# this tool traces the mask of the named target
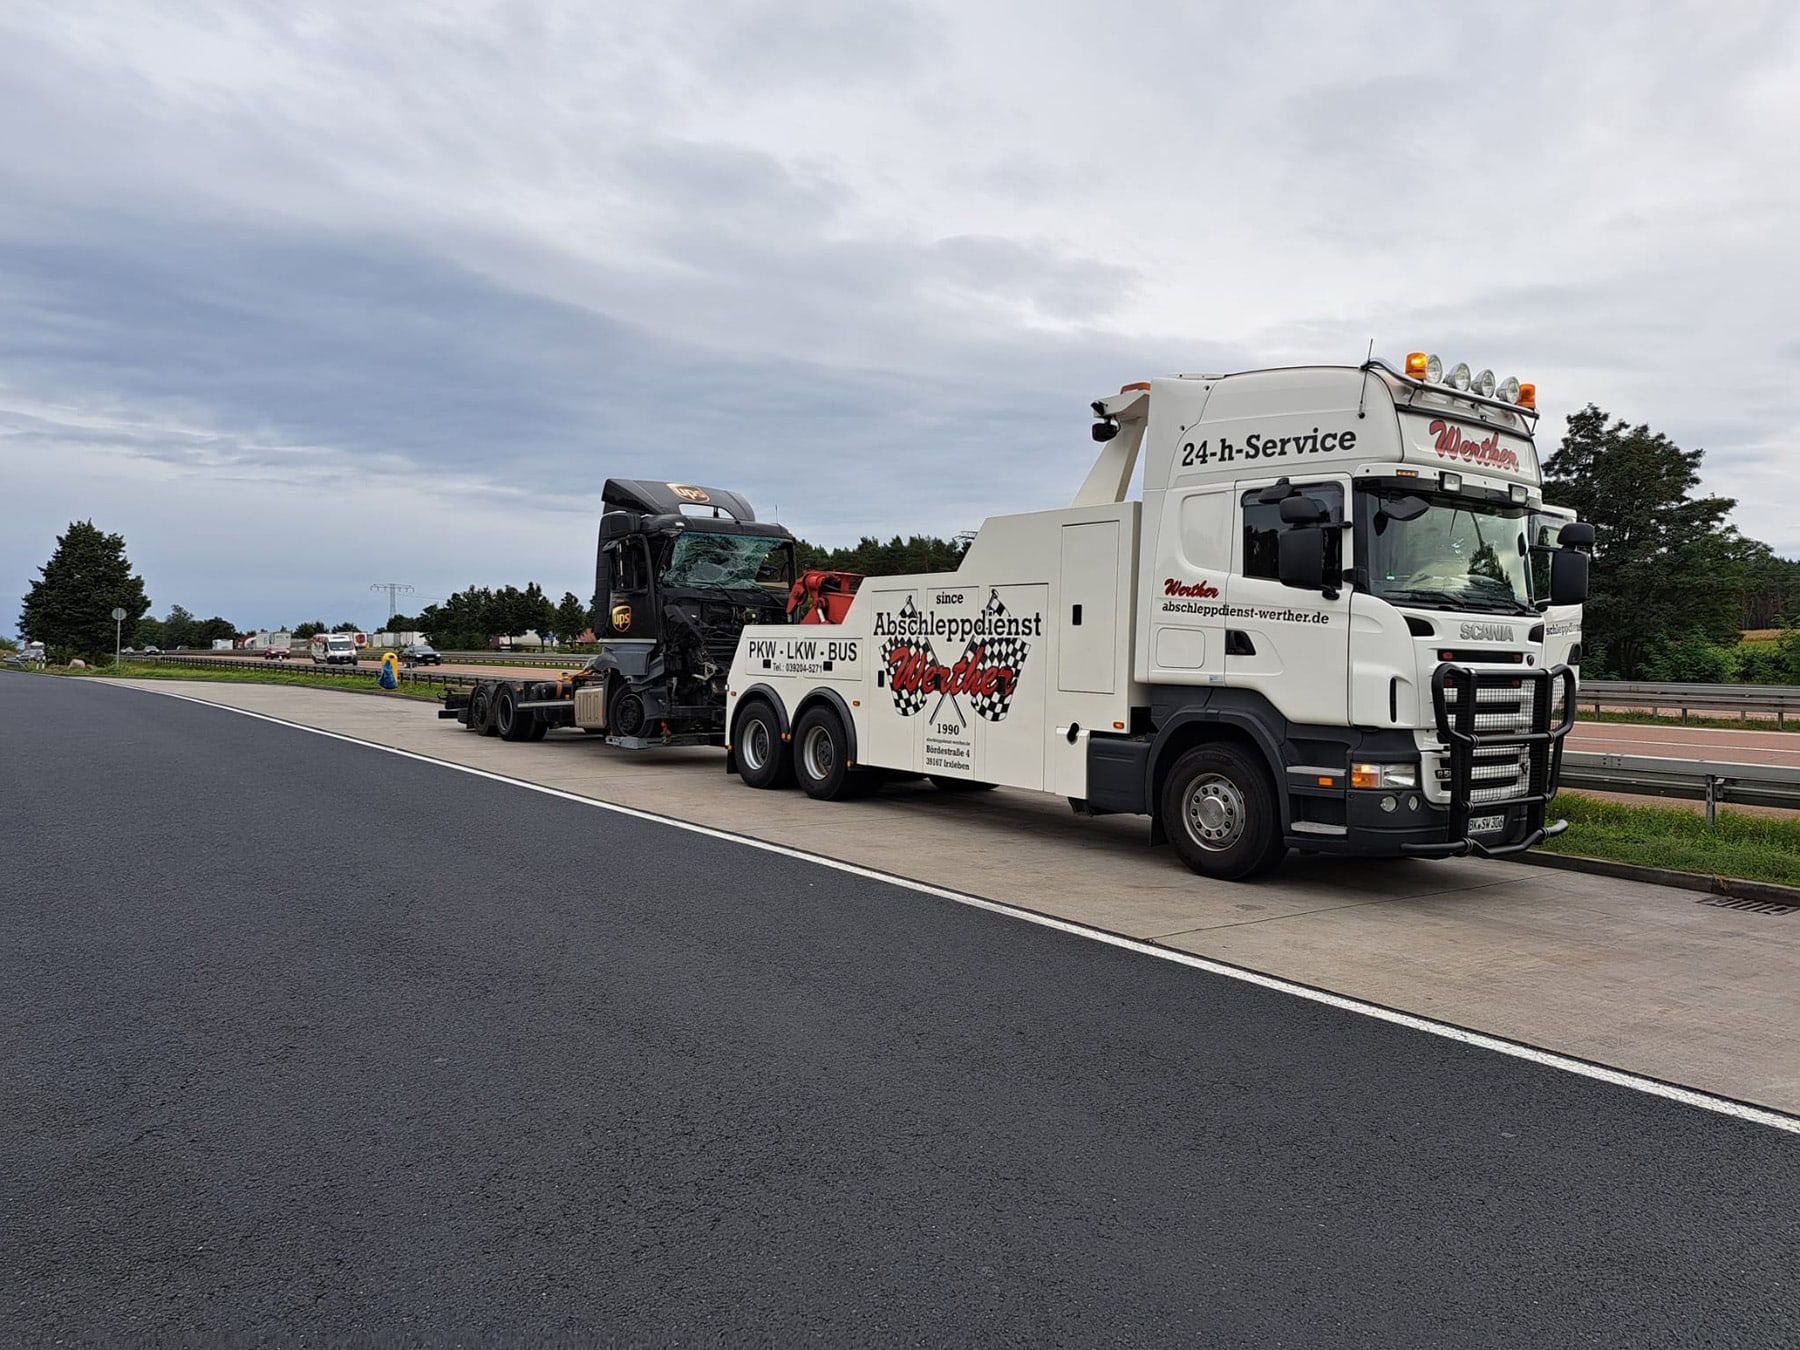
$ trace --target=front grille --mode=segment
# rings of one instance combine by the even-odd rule
[[[1465,838],[1471,813],[1494,814],[1516,807],[1524,808],[1528,831],[1542,829],[1544,805],[1554,793],[1560,766],[1562,741],[1573,722],[1574,673],[1567,667],[1513,671],[1480,671],[1446,662],[1433,675],[1434,706],[1439,733],[1449,752],[1448,782],[1452,837]]]

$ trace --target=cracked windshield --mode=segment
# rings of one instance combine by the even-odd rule
[[[686,533],[677,539],[660,578],[665,586],[728,589],[754,586],[785,591],[791,581],[787,549],[783,539],[708,533]]]

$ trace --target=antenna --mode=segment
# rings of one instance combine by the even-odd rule
[[[1364,376],[1359,397],[1358,418],[1362,420],[1365,416],[1366,397],[1369,377],[1367,368],[1373,359],[1373,348],[1375,340],[1372,335],[1369,341],[1368,348],[1362,372]]]
[[[391,634],[393,630],[392,623],[397,610],[397,595],[401,593],[413,593],[415,589],[410,583],[383,582],[370,584],[370,591],[386,591],[388,595],[388,618],[387,631]]]

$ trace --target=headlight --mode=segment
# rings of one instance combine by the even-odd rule
[[[1473,392],[1483,397],[1492,397],[1496,387],[1496,382],[1494,374],[1491,369],[1483,369],[1474,379],[1471,386]]]
[[[1351,766],[1351,787],[1361,789],[1415,789],[1418,785],[1418,762],[1393,764],[1358,763]]]
[[[1425,379],[1431,383],[1441,383],[1443,378],[1443,364],[1440,356],[1431,353],[1427,358],[1425,372]]]
[[[1468,390],[1471,382],[1471,373],[1470,368],[1466,362],[1460,362],[1450,371],[1447,382],[1450,386],[1460,392]]]
[[[1516,377],[1508,376],[1498,386],[1497,395],[1501,400],[1509,404],[1517,404],[1520,391],[1520,384]]]

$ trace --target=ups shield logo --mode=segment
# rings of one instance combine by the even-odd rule
[[[688,485],[672,483],[668,485],[677,496],[689,502],[697,504],[710,504],[710,497],[703,489]]]
[[[626,632],[630,630],[632,623],[633,615],[631,605],[624,603],[614,604],[610,612],[611,623],[614,629],[619,632]]]

